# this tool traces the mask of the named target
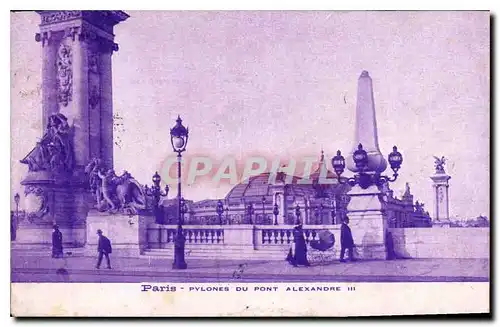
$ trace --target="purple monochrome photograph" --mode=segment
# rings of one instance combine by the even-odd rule
[[[490,280],[490,17],[489,11],[188,11],[52,10],[11,12],[11,281],[15,316],[38,314],[15,288],[25,285],[60,287],[133,284],[139,297],[158,293],[240,292],[249,289],[262,298],[278,290],[300,296],[346,291],[362,295],[363,287],[423,287],[430,284],[438,294],[440,285],[488,285]],[[479,300],[488,302],[488,293],[478,293]],[[81,314],[98,315],[100,310]]]

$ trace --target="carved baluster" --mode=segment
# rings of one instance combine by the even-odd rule
[[[193,230],[192,231],[194,238],[194,243],[198,243],[198,230],[195,229]]]
[[[279,231],[275,230],[273,231],[274,243],[275,244],[279,243],[278,242]]]
[[[221,233],[221,240],[223,244],[224,242],[224,230],[222,230]]]
[[[281,230],[279,231],[280,235],[280,241],[282,245],[285,241],[285,237],[284,239],[285,233],[285,231],[283,230]]]
[[[210,238],[212,230],[205,230],[205,233],[206,243],[210,243]]]
[[[312,230],[312,240],[315,240],[317,235],[317,232],[314,230]]]
[[[211,243],[214,244],[215,242],[214,243],[215,237],[215,230],[211,230]]]
[[[266,232],[265,230],[261,230],[261,243],[264,244],[265,244],[265,236]]]
[[[217,230],[216,235],[216,239],[218,245],[220,242],[221,231],[219,230]]]
[[[310,234],[310,230],[306,230],[304,231],[306,243],[307,242],[309,241]]]
[[[292,231],[288,230],[286,232],[286,243],[289,244],[291,243],[290,237],[292,233],[290,232]]]

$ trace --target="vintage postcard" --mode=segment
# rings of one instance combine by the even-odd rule
[[[482,11],[123,11],[54,10],[11,12],[11,312],[14,317],[91,316],[194,317],[217,316],[368,316],[471,313],[490,313],[490,12]]]

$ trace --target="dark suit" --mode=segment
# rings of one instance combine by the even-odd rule
[[[52,234],[52,257],[54,258],[58,258],[63,256],[63,244],[62,238],[63,238],[62,234],[59,230],[55,230]]]
[[[98,254],[99,252],[97,266],[95,267],[99,268],[102,261],[103,256],[105,256],[107,261],[107,267],[111,269],[109,254],[112,253],[111,243],[109,239],[106,237],[102,235],[99,236],[98,249]]]
[[[341,249],[340,260],[344,260],[344,256],[346,248],[348,251],[349,257],[352,261],[353,259],[353,251],[354,243],[350,227],[345,223],[344,222],[341,226]]]

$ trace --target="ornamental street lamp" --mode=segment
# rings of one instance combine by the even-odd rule
[[[230,205],[226,206],[224,210],[225,210],[226,216],[226,224],[231,225],[231,220],[229,218],[229,206]]]
[[[224,206],[222,201],[220,200],[218,200],[217,204],[216,211],[219,217],[219,224],[222,225],[222,215],[224,212]]]
[[[20,196],[17,192],[14,197],[14,200],[16,204],[16,218],[18,218],[19,212],[19,208]]]
[[[335,199],[336,198],[332,199],[331,204],[331,211],[332,225],[335,225],[336,221],[335,222],[336,214]]]
[[[263,222],[265,219],[265,206],[266,200],[264,195],[262,198],[262,208],[263,218]]]
[[[11,241],[16,240],[17,226],[17,225],[19,218],[19,206],[20,196],[17,192],[14,197],[14,199],[16,206],[16,214],[14,219],[11,219]]]
[[[394,182],[398,176],[398,170],[400,169],[403,159],[402,155],[397,150],[396,146],[393,147],[393,151],[388,155],[388,160],[393,171],[393,177],[383,176],[379,172],[371,173],[366,172],[368,161],[368,154],[363,148],[362,144],[358,144],[358,148],[353,154],[353,159],[359,173],[352,178],[349,178],[345,180],[341,180],[341,175],[345,168],[345,160],[339,149],[336,156],[332,158],[332,164],[340,184],[348,184],[352,186],[359,185],[363,190],[373,185],[381,186],[388,182]]]
[[[153,185],[151,188],[145,185],[145,195],[153,197],[153,209],[156,219],[156,223],[160,224],[163,223],[163,217],[160,215],[159,204],[161,197],[167,197],[169,190],[169,186],[165,184],[165,189],[166,190],[162,191],[160,186],[161,178],[157,171],[152,178]]]
[[[300,217],[301,213],[300,211],[300,207],[297,203],[297,205],[295,209],[296,219],[296,223],[298,226],[301,222]]]
[[[171,140],[173,151],[177,153],[178,169],[178,221],[177,230],[174,248],[174,261],[172,267],[174,269],[186,269],[187,265],[185,261],[185,255],[184,251],[185,247],[185,238],[182,227],[183,221],[183,213],[181,193],[181,161],[182,157],[181,153],[186,150],[188,139],[188,129],[182,125],[182,119],[178,116],[175,126],[170,130]]]
[[[278,225],[278,221],[279,209],[277,204],[274,204],[273,211],[274,216],[275,218],[274,225]]]
[[[324,204],[322,203],[320,204],[319,213],[319,224],[323,224],[323,216]]]
[[[251,202],[248,206],[247,211],[248,209],[248,214],[250,219],[250,223],[252,224],[254,223],[252,217],[255,211],[252,203]]]
[[[188,211],[187,203],[186,202],[184,198],[181,198],[181,209],[182,219],[183,217],[182,221],[184,221],[184,217],[185,213],[189,212]]]

